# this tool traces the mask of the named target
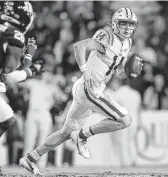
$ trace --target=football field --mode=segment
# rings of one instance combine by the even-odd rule
[[[41,172],[45,173],[41,176],[54,177],[168,177],[168,168],[164,167],[160,168],[156,167],[148,167],[150,168],[145,167],[125,168],[102,167],[85,167],[65,168],[56,168],[51,168],[42,169]],[[2,170],[3,170],[3,174],[1,174],[1,176],[6,177],[33,177],[36,175],[33,175],[28,172],[24,169],[19,167],[3,167]]]

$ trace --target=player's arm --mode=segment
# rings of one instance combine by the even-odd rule
[[[127,77],[127,75],[125,71],[125,65],[128,59],[128,53],[124,58],[123,63],[122,61],[121,65],[119,65],[115,72],[115,76],[120,78],[121,79],[126,79]]]
[[[95,50],[95,43],[93,39],[91,38],[89,38],[78,42],[73,45],[75,57],[79,67],[82,72],[86,71],[87,70],[88,70],[86,62],[88,57],[88,56],[92,50]]]
[[[44,64],[40,62],[33,64],[32,63],[32,58],[37,48],[36,42],[33,37],[28,40],[28,44],[25,51],[24,60],[21,66],[18,69],[18,66],[7,72],[4,72],[2,77],[3,81],[7,84],[21,82],[28,78],[29,77],[31,77],[41,73],[44,71],[43,65]],[[7,63],[8,64],[12,62],[15,58],[17,60],[17,64],[20,59],[23,53],[23,48],[22,48],[15,46],[9,45],[7,49],[7,53],[6,53],[9,60]],[[7,64],[6,66],[8,66]],[[14,58],[11,58],[12,57]]]
[[[96,32],[92,38],[89,38],[78,42],[73,45],[74,49],[74,52],[76,60],[82,72],[86,71],[87,69],[87,67],[86,62],[89,55],[92,50],[96,50],[102,53],[103,55],[105,52],[106,45],[109,43],[109,35],[107,31],[102,29],[101,29],[97,31]]]
[[[18,66],[18,62],[20,59],[22,55],[23,51],[23,49],[18,47],[19,46],[14,46],[9,44],[5,44],[7,45],[6,48],[6,55],[4,63],[3,72],[3,73],[7,73],[6,74],[11,72],[15,70],[16,70],[17,66]]]
[[[125,79],[128,78],[127,75],[125,68],[125,66],[129,57],[129,53],[132,45],[132,40],[131,39],[127,40],[129,41],[129,47],[125,52],[124,59],[120,66],[118,67],[116,71],[116,75],[121,79]]]
[[[33,77],[42,73],[43,72],[44,72],[43,62],[41,61],[42,60],[38,61],[30,66],[31,67],[21,70],[16,70],[11,72],[7,74],[3,74],[2,76],[2,80],[6,83],[4,84],[9,84],[21,82],[27,79],[28,78]]]
[[[122,65],[119,65],[115,72],[115,76],[120,78],[121,79],[127,79],[127,76],[125,70],[125,66],[128,56],[124,57],[124,59],[122,63],[120,64]]]
[[[132,54],[130,57],[129,53],[132,45],[132,41],[133,40],[129,39],[129,47],[125,53],[125,57],[123,62],[122,63],[122,68],[120,74],[120,78],[124,78],[123,79],[127,78],[131,80],[135,78],[140,75],[143,67],[143,61],[141,57],[137,54]]]
[[[4,62],[3,73],[7,74],[17,69],[19,64],[22,62],[20,61],[23,54],[23,48],[16,45],[8,44],[7,43],[6,50],[6,56]],[[37,48],[36,41],[35,42],[34,38],[30,38],[28,42],[28,44],[25,51],[25,55],[22,57],[24,58],[22,63],[20,67],[19,65],[19,69],[24,69],[30,67],[32,63],[32,58]]]
[[[23,58],[23,61],[21,65],[18,69],[25,69],[31,66],[32,64],[32,60],[33,56],[35,53],[37,49],[36,40],[32,37],[33,38],[28,38],[28,42],[27,45],[24,50],[25,50]]]

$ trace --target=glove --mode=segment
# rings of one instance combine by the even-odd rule
[[[32,76],[34,76],[39,75],[45,71],[44,67],[44,63],[43,60],[40,60],[30,66],[30,70],[32,71]]]
[[[37,49],[36,41],[33,36],[32,38],[31,38],[28,38],[28,42],[26,47],[25,48],[25,55],[31,55],[32,58]]]
[[[140,75],[143,68],[143,61],[141,57],[137,54],[134,54],[129,58],[127,60],[124,68],[126,76],[131,80],[131,79],[135,78]]]

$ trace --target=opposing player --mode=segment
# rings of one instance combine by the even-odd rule
[[[0,28],[0,72],[1,72],[0,79],[0,92],[6,92],[6,86],[13,82],[17,82],[24,81],[28,77],[35,75],[39,72],[41,72],[42,67],[40,63],[38,64],[32,64],[31,60],[37,48],[36,44],[34,39],[29,39],[27,47],[25,45],[25,39],[24,35],[29,28],[32,22],[33,18],[33,12],[32,7],[30,3],[26,1],[8,1],[3,3],[4,4],[2,13],[0,17],[1,21]],[[15,119],[11,107],[4,101],[2,97],[0,97],[0,138],[4,132],[15,122]],[[21,56],[24,55],[23,62],[21,62]]]
[[[0,47],[1,52],[2,52],[0,60],[1,68],[2,66],[3,73],[9,73],[17,69],[20,59],[23,53],[23,49],[25,44],[25,35],[28,30],[30,27],[34,18],[33,11],[33,9],[29,1],[8,1],[3,3],[3,7],[2,14],[1,12],[0,19],[1,23],[0,24],[0,36],[2,43]],[[25,63],[31,63],[27,61],[29,57],[29,61],[31,57],[32,56],[26,55],[25,59]]]
[[[131,39],[137,27],[137,18],[134,12],[128,8],[122,8],[115,12],[112,18],[112,24],[110,28],[98,30],[92,38],[80,41],[74,44],[74,53],[79,67],[83,74],[75,83],[73,87],[73,100],[71,105],[67,114],[66,120],[62,129],[49,136],[43,144],[26,156],[20,159],[20,165],[35,174],[39,174],[40,172],[35,163],[40,159],[40,157],[44,154],[68,139],[71,138],[76,144],[79,154],[86,158],[90,158],[90,154],[86,144],[88,138],[97,134],[111,132],[128,127],[131,123],[131,118],[126,109],[115,101],[111,96],[105,95],[104,90],[108,81],[115,75],[119,75],[122,76],[127,75],[127,77],[131,79],[136,77],[141,73],[142,65],[142,59],[136,55],[134,55],[128,60],[128,54],[131,47],[132,41]],[[92,110],[106,117],[105,119],[90,127],[82,129],[83,127],[85,117],[91,114]]]

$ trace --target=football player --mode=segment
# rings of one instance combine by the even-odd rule
[[[30,27],[34,17],[33,14],[33,9],[31,4],[27,1],[6,1],[8,2],[4,2],[3,7],[2,14],[1,12],[0,19],[1,23],[0,24],[0,32],[1,44],[0,49],[2,53],[1,55],[0,62],[3,72],[4,73],[8,73],[14,71],[18,66],[21,57],[23,53],[23,49],[25,44],[25,34]],[[28,55],[25,58],[27,64],[27,59],[32,57]]]
[[[35,164],[42,155],[49,151],[68,139],[71,138],[76,144],[79,154],[88,159],[90,158],[89,150],[86,145],[87,138],[97,134],[111,132],[126,128],[131,124],[131,118],[126,109],[115,101],[111,96],[105,94],[104,91],[107,83],[114,75],[118,75],[124,77],[124,75],[131,79],[136,77],[140,74],[142,67],[142,63],[141,58],[135,55],[128,60],[128,54],[132,44],[132,39],[137,27],[137,18],[134,12],[128,8],[122,8],[115,12],[112,18],[112,23],[110,27],[98,30],[93,37],[78,42],[74,44],[74,51],[76,59],[80,69],[83,74],[73,85],[73,100],[71,105],[67,114],[66,120],[61,130],[58,131],[49,136],[43,144],[26,156],[20,159],[20,165],[35,174],[41,173]],[[93,111],[99,113],[106,118],[97,124],[87,128],[83,128],[85,118],[90,115]]]
[[[31,4],[27,1],[8,1],[4,3],[3,10],[0,16],[0,55],[0,70],[1,74],[0,81],[0,92],[6,92],[6,85],[7,85],[13,82],[17,82],[24,81],[28,77],[36,75],[39,72],[41,72],[42,67],[41,63],[36,64],[32,64],[31,60],[37,48],[34,38],[29,38],[27,46],[25,46],[25,39],[24,35],[27,31],[32,23],[33,17],[33,10]],[[15,119],[11,107],[4,101],[2,97],[0,97],[0,138],[4,132],[15,122]],[[24,53],[24,58],[22,63],[21,61],[21,57]]]

